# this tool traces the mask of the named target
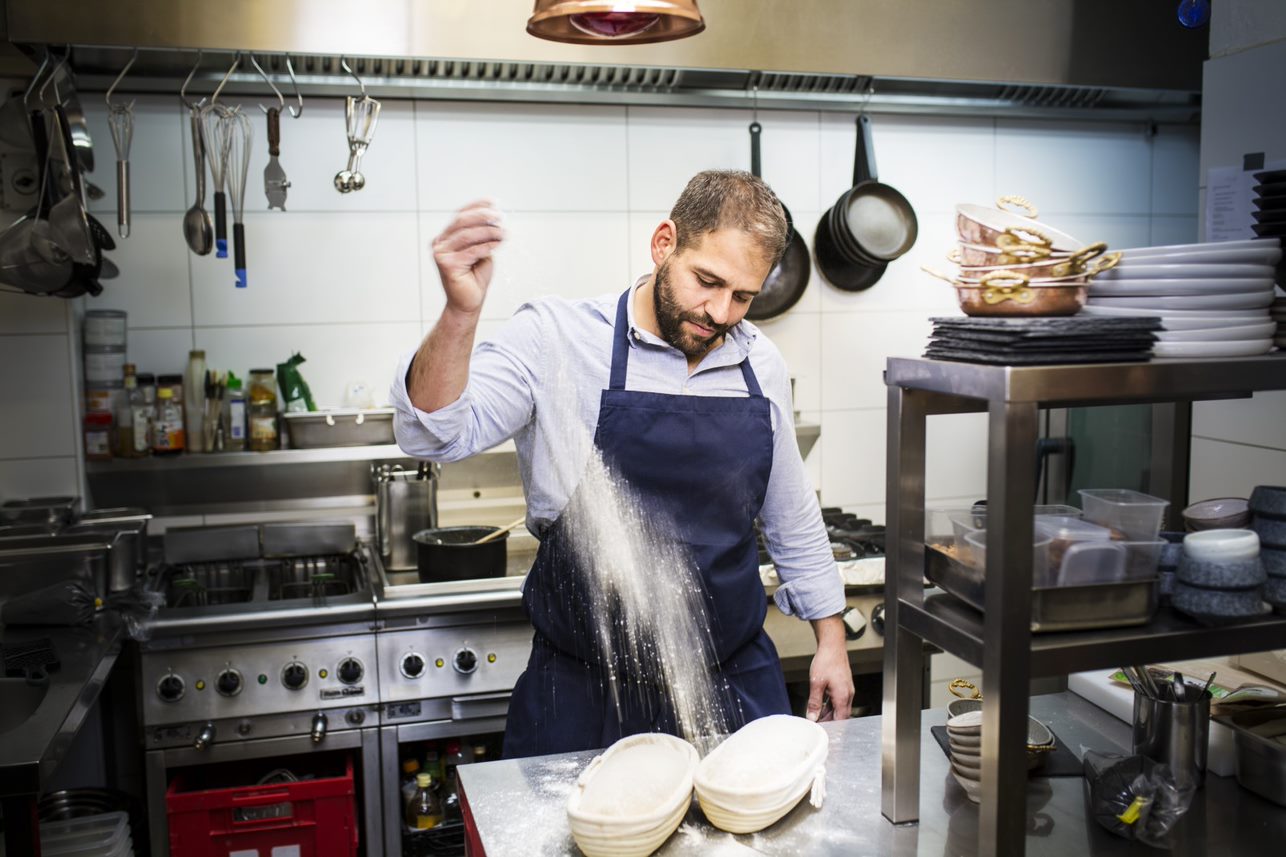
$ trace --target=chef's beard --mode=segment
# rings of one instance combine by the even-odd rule
[[[730,326],[716,324],[708,314],[687,312],[680,306],[669,281],[669,261],[658,267],[653,292],[654,309],[661,337],[668,343],[689,357],[696,357],[705,354],[719,338],[723,336]],[[684,330],[682,323],[685,319],[715,332],[710,337],[698,337]]]

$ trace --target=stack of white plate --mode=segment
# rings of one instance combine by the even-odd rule
[[[1279,239],[1274,238],[1127,249],[1119,266],[1098,275],[1091,285],[1088,304],[1081,312],[1089,316],[1160,316],[1164,328],[1153,351],[1155,357],[1180,358],[1250,356],[1266,353],[1273,348],[1276,325],[1268,310],[1274,302],[1274,268],[1283,257]]]
[[[1276,297],[1270,308],[1270,316],[1276,327],[1274,334],[1274,344],[1280,348],[1286,349],[1286,297]]]

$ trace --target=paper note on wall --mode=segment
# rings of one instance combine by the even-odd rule
[[[1217,167],[1209,169],[1207,173],[1204,240],[1209,242],[1249,239],[1256,237],[1251,225],[1257,222],[1253,214],[1259,209],[1256,203],[1257,195],[1254,189],[1258,183],[1253,174],[1266,170],[1286,169],[1286,161],[1267,162],[1261,169],[1247,169],[1240,167]]]

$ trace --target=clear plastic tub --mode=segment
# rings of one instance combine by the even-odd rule
[[[968,533],[986,529],[987,507],[982,505],[967,509],[936,510],[933,514],[945,516],[950,524],[956,547],[967,562],[971,550],[965,538]],[[1033,507],[1034,523],[1045,524],[1049,518],[1056,521],[1081,519],[1082,512],[1074,507],[1063,505],[1050,505]],[[943,535],[941,527],[935,528],[931,526],[926,531],[926,536]]]
[[[1134,542],[1087,540],[1071,544],[1062,557],[1061,566],[1054,567],[1053,574],[1056,586],[1076,586],[1117,583],[1152,579],[1156,577],[1163,541],[1144,541]]]
[[[1084,516],[1087,520],[1120,532],[1127,541],[1152,541],[1157,538],[1168,501],[1128,489],[1081,489],[1079,493],[1084,507]]]
[[[42,853],[48,857],[121,857],[132,853],[132,843],[127,812],[113,812],[61,821],[42,822],[40,826]]]
[[[1049,551],[1050,564],[1056,575],[1058,571],[1064,564],[1065,558],[1074,547],[1081,543],[1108,542],[1112,534],[1108,528],[1085,521],[1079,517],[1063,516],[1045,516],[1038,518],[1038,523],[1048,531],[1052,539]]]
[[[1052,570],[1049,561],[1049,547],[1051,542],[1050,533],[1038,524],[1034,531],[1032,566],[1032,584],[1035,589],[1054,585]],[[985,571],[986,565],[986,530],[975,530],[966,534],[965,540],[969,547],[969,556],[963,560]]]

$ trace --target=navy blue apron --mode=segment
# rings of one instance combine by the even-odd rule
[[[753,523],[763,506],[772,465],[773,439],[770,408],[747,358],[739,364],[749,397],[673,395],[625,390],[629,353],[627,304],[633,289],[621,296],[616,313],[609,387],[603,391],[594,441],[608,465],[628,483],[646,507],[663,511],[699,568],[723,691],[723,706],[731,729],[768,714],[790,713],[778,652],[762,629],[767,607],[760,576]],[[528,666],[515,685],[508,713],[503,755],[510,758],[602,748],[627,735],[650,731],[678,732],[673,713],[659,688],[642,681],[621,681],[614,699],[601,672],[581,574],[565,531],[565,514],[542,535],[540,549],[524,586],[523,607],[536,630]]]

